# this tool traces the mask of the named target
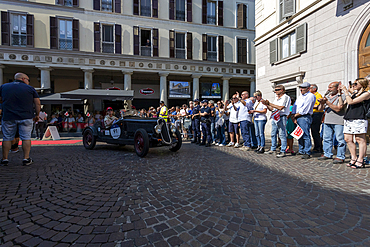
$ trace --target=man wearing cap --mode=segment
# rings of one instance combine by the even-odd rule
[[[200,110],[200,118],[202,129],[203,136],[202,141],[200,145],[204,145],[208,148],[211,144],[211,118],[210,120],[211,114],[211,109],[212,108],[208,107],[208,100],[203,100],[202,102],[203,106]]]
[[[276,96],[274,102],[272,103],[267,100],[262,99],[261,101],[272,113],[272,121],[271,140],[271,144],[272,142],[271,149],[266,153],[269,154],[276,153],[277,143],[277,133],[281,141],[281,146],[280,153],[276,155],[277,158],[281,158],[286,156],[285,152],[287,148],[287,136],[286,131],[287,117],[290,113],[291,98],[285,93],[285,87],[282,85],[277,85],[274,90]]]
[[[193,128],[194,132],[194,140],[191,142],[193,143],[200,144],[200,139],[201,135],[200,130],[200,112],[199,99],[194,99],[194,103],[195,107],[193,109],[192,119],[194,122]]]
[[[305,82],[299,86],[301,94],[298,98],[293,106],[292,115],[292,119],[294,123],[298,124],[303,131],[303,136],[299,140],[299,150],[298,155],[302,155],[302,159],[308,159],[310,158],[312,143],[311,144],[310,130],[312,122],[312,118],[313,110],[316,100],[315,95],[310,92],[310,84],[307,82]]]
[[[107,110],[107,114],[104,119],[104,123],[106,128],[110,128],[118,118],[117,117],[113,115],[113,111],[112,107],[108,107]]]
[[[160,118],[164,119],[167,124],[168,120],[168,109],[165,105],[164,101],[160,101],[160,108],[161,106],[159,113],[159,118]]]

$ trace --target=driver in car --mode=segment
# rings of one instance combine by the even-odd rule
[[[106,128],[109,128],[119,119],[113,115],[113,111],[112,107],[108,107],[107,110],[107,114],[104,119],[104,123]]]

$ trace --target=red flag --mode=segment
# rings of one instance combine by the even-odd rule
[[[88,117],[90,117],[90,113],[89,112],[85,115]]]
[[[69,115],[69,113],[67,112],[64,114],[67,118]]]

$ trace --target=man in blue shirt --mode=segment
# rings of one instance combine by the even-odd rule
[[[201,120],[200,118],[201,123],[203,136],[201,145],[206,145],[204,146],[209,147],[211,144],[211,118],[210,120],[211,114],[211,109],[212,108],[208,107],[208,100],[203,100],[202,102],[203,106],[200,110],[200,112]],[[207,144],[206,142],[207,140]]]
[[[11,148],[11,142],[14,138],[18,126],[20,139],[22,140],[22,147],[24,154],[23,165],[31,165],[33,162],[29,155],[31,147],[31,134],[33,127],[33,117],[37,123],[38,120],[41,106],[39,96],[33,87],[29,86],[29,77],[23,73],[17,73],[14,77],[14,82],[1,85],[0,88],[0,94],[3,105],[3,116],[2,120],[3,140],[2,149],[3,157],[0,162],[3,165],[8,165],[8,155]],[[36,117],[34,111],[33,104],[35,104],[36,112]]]

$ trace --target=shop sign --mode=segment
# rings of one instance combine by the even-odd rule
[[[145,95],[149,95],[154,94],[155,91],[153,89],[149,88],[144,88],[146,89],[140,89],[140,94]]]

